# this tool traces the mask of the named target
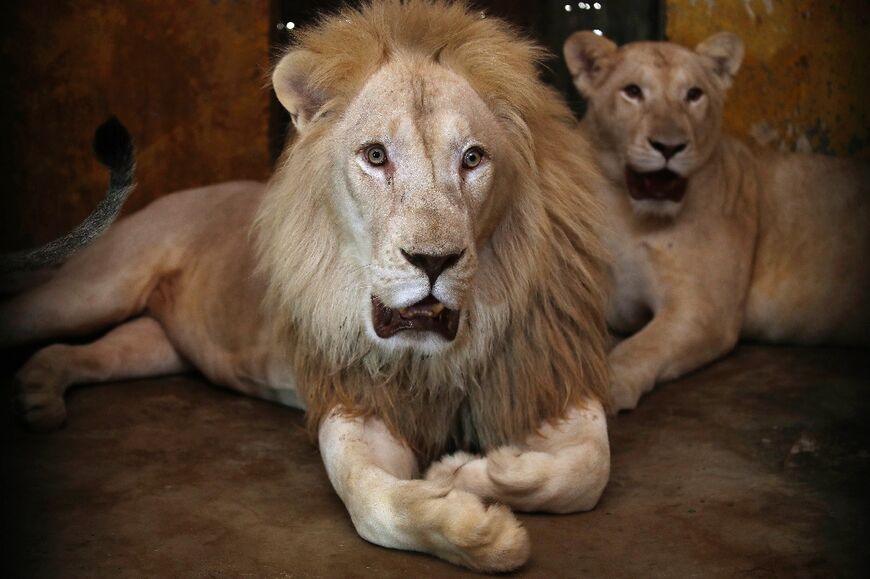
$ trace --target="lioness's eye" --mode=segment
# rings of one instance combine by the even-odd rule
[[[366,159],[372,166],[380,166],[387,162],[387,154],[383,145],[377,144],[373,144],[366,147],[364,154]]]
[[[478,147],[470,147],[464,154],[462,164],[463,168],[468,169],[476,168],[482,162],[483,156],[483,151]]]
[[[703,90],[698,87],[691,87],[687,92],[686,97],[686,101],[691,103],[699,100],[704,94]]]
[[[622,89],[624,94],[631,99],[635,100],[642,98],[643,94],[641,89],[638,85],[634,84],[629,84]]]

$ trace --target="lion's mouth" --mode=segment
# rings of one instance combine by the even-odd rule
[[[430,295],[420,301],[407,307],[395,309],[387,307],[375,296],[371,296],[372,306],[372,316],[375,333],[382,338],[389,338],[400,332],[409,330],[425,332],[435,332],[450,342],[456,337],[459,325],[460,311],[447,308],[433,296]]]
[[[686,178],[666,168],[657,171],[641,173],[627,167],[625,172],[627,184],[630,196],[636,200],[644,200],[667,201],[678,203],[682,200],[686,192],[687,182]]]

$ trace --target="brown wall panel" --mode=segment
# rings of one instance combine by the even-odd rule
[[[10,4],[0,9],[7,31],[0,42],[3,69],[0,81],[0,153],[4,182],[0,212],[0,244],[7,249],[44,241],[67,231],[87,215],[104,193],[107,175],[91,156],[91,139],[94,128],[113,112],[128,126],[138,146],[138,189],[128,203],[127,212],[139,208],[160,195],[178,189],[234,178],[267,178],[271,167],[268,139],[270,93],[265,83],[270,57],[269,31],[270,19],[268,0],[201,0],[177,3],[158,0],[72,0]]]
[[[746,44],[746,58],[730,94],[725,116],[725,128],[735,135],[783,150],[808,150],[870,159],[870,65],[870,40],[870,0],[751,0],[731,1],[667,0],[667,36],[677,42],[691,47],[715,31],[728,30],[739,34]]]

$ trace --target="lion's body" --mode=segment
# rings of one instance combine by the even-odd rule
[[[0,307],[0,338],[17,343],[110,329],[104,338],[84,347],[51,346],[37,353],[19,373],[22,406],[31,425],[53,426],[65,419],[63,392],[73,383],[176,372],[192,366],[217,384],[303,408],[319,440],[328,475],[362,536],[381,545],[426,551],[477,569],[514,569],[528,558],[528,537],[506,507],[484,507],[482,496],[524,509],[564,512],[592,508],[603,490],[610,469],[603,405],[606,385],[603,252],[597,229],[600,212],[592,192],[603,182],[565,104],[536,77],[540,51],[499,22],[441,2],[388,0],[342,13],[305,32],[275,68],[274,89],[300,131],[268,184],[231,183],[169,195],[112,227],[106,235],[65,264],[50,282]],[[401,324],[442,329],[380,335],[401,314]],[[436,458],[451,451],[483,452],[483,457],[460,452],[431,466],[426,480],[411,480]],[[430,311],[423,323],[407,312]]]
[[[85,335],[143,316],[158,321],[178,354],[214,382],[260,397],[282,400],[293,406],[304,407],[298,400],[287,351],[280,347],[281,324],[261,308],[266,286],[263,276],[256,273],[256,256],[249,231],[265,190],[264,184],[254,182],[232,182],[168,195],[111,227],[107,233],[60,268],[49,283],[19,297],[23,307],[32,302],[37,307],[27,319],[21,319],[5,338],[28,342],[53,337]],[[64,298],[60,291],[80,295],[87,311],[66,310],[59,316],[50,300]]]
[[[168,195],[116,227],[99,243],[115,252],[130,239],[149,240],[149,248],[127,246],[128,262],[148,256],[151,263],[143,272],[138,285],[148,292],[142,313],[157,320],[181,356],[213,382],[262,398],[272,399],[303,409],[282,336],[283,327],[278,318],[261,308],[267,285],[264,276],[256,271],[256,254],[250,233],[251,225],[265,193],[265,184],[253,182],[232,182]],[[103,256],[93,255],[94,262]]]
[[[324,414],[337,405],[380,417],[425,457],[432,458],[451,448],[492,448],[530,434],[544,420],[555,418],[584,398],[606,399],[602,341],[603,312],[595,309],[602,303],[603,252],[595,230],[600,213],[592,192],[602,182],[583,138],[568,128],[575,124],[569,110],[551,89],[539,82],[531,60],[540,56],[531,45],[509,41],[488,19],[469,20],[463,9],[455,6],[434,15],[426,3],[410,4],[403,20],[385,18],[375,10],[369,19],[352,28],[335,19],[326,30],[300,39],[301,45],[317,51],[320,61],[311,77],[343,71],[333,90],[338,109],[303,136],[276,173],[259,221],[261,253],[274,281],[269,302],[297,312],[297,326],[288,332],[311,424],[316,428]],[[487,222],[495,216],[481,214],[475,221],[470,237],[492,235],[492,246],[476,253],[479,285],[466,309],[468,324],[476,328],[441,356],[373,349],[357,319],[347,319],[346,313],[369,301],[368,289],[358,283],[359,262],[336,242],[333,208],[325,207],[311,191],[332,188],[327,131],[337,126],[341,134],[354,129],[341,115],[341,109],[362,110],[361,118],[387,117],[398,108],[384,95],[399,92],[391,83],[413,86],[407,100],[439,100],[442,86],[452,84],[429,59],[418,61],[418,51],[460,72],[463,80],[499,119],[506,138],[515,139],[525,159],[504,155],[499,193],[502,228]],[[392,218],[405,221],[409,229],[426,228],[414,237],[438,235],[444,223],[430,221],[414,212]],[[387,66],[379,65],[381,56],[397,46],[414,47],[414,55]],[[407,197],[434,186],[427,176],[414,175]],[[438,141],[440,129],[420,123],[425,140]],[[380,233],[374,225],[374,254],[380,239],[396,234],[389,229]],[[449,237],[466,226],[457,219],[442,235]],[[311,237],[305,244],[293,245],[303,227]],[[403,113],[406,119],[421,114],[416,104]],[[473,49],[479,43],[490,43],[489,55]],[[509,256],[491,248],[511,247]],[[436,236],[431,245],[450,243]],[[510,192],[513,187],[525,190],[521,196]],[[529,135],[547,135],[531,143]],[[348,53],[350,45],[366,49]],[[406,80],[409,69],[416,80]]]
[[[870,342],[870,270],[861,264],[870,248],[870,168],[857,162],[814,155],[786,154],[751,147],[719,131],[726,89],[742,58],[742,45],[732,35],[717,35],[693,51],[668,43],[634,43],[618,49],[608,41],[580,32],[565,45],[579,88],[593,99],[581,129],[598,144],[599,160],[612,185],[601,193],[611,224],[607,240],[614,256],[608,323],[620,334],[633,334],[610,353],[614,409],[629,408],[657,382],[675,378],[730,351],[740,337],[780,342],[862,344]],[[685,193],[677,202],[647,198],[632,191],[629,172],[662,171],[662,165],[686,179]],[[686,99],[689,90],[703,91]]]

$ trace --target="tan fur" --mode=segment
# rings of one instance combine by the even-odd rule
[[[781,154],[752,147],[721,133],[721,118],[726,94],[744,54],[741,41],[728,32],[715,35],[692,50],[666,42],[632,43],[622,47],[588,32],[579,32],[565,42],[565,56],[579,90],[589,99],[589,108],[581,128],[597,146],[599,160],[612,186],[602,194],[612,223],[609,245],[614,255],[613,288],[607,322],[620,333],[635,333],[610,353],[614,409],[629,408],[657,382],[676,378],[730,351],[740,336],[781,342],[866,344],[870,339],[870,270],[863,263],[870,248],[870,168],[856,162],[811,155]],[[626,165],[647,172],[667,167],[689,179],[687,191],[682,203],[630,199],[625,181]],[[666,161],[649,141],[686,145],[685,149]],[[643,88],[644,99],[628,98],[624,90],[631,83]],[[704,96],[693,103],[685,99],[692,86],[703,90]]]
[[[604,340],[603,251],[596,228],[601,214],[592,194],[603,182],[565,104],[536,77],[541,51],[501,23],[441,2],[384,0],[358,10],[345,10],[304,33],[276,66],[272,83],[299,131],[270,183],[228,183],[169,195],[113,226],[105,236],[64,264],[49,282],[0,305],[0,344],[31,342],[115,328],[93,344],[48,347],[35,355],[18,374],[20,404],[29,425],[46,428],[59,426],[66,416],[63,393],[72,384],[197,369],[216,384],[307,410],[329,476],[361,536],[379,545],[427,552],[475,569],[500,572],[521,566],[530,555],[528,535],[508,508],[485,506],[487,496],[516,509],[570,512],[593,508],[609,476],[609,449],[603,409],[607,386]],[[455,340],[448,342],[426,331],[381,338],[372,331],[372,295],[393,309],[414,304],[429,294],[462,315]],[[400,253],[462,253],[434,282]],[[393,160],[381,170],[366,164],[362,153],[372,140],[382,141]],[[483,145],[485,161],[472,171],[461,168],[462,153],[470,143]],[[462,451],[486,453],[469,462],[469,476],[444,477],[444,466],[470,457]],[[460,451],[433,465],[430,480],[418,480],[420,470],[443,453]]]
[[[425,2],[385,2],[357,11],[344,12],[302,35],[293,50],[316,54],[309,70],[314,91],[329,96],[328,112],[289,152],[270,185],[271,192],[258,217],[260,251],[271,280],[271,303],[295,315],[289,334],[296,369],[312,429],[336,404],[361,415],[376,415],[428,459],[451,447],[493,448],[531,433],[544,421],[560,417],[568,407],[590,397],[605,400],[600,286],[601,250],[593,228],[598,210],[589,193],[597,174],[583,151],[587,144],[570,130],[570,113],[550,89],[537,80],[535,66],[542,53],[532,44],[515,41],[515,35],[499,20],[470,18],[461,6],[446,7]],[[330,189],[328,131],[367,78],[387,60],[412,57],[437,62],[461,74],[496,114],[522,155],[519,166],[509,172],[515,189],[498,226],[487,225],[499,254],[484,259],[468,323],[475,329],[443,357],[410,352],[397,355],[373,348],[357,322],[342,315],[367,298],[358,291],[356,265],[340,252],[331,208],[320,201],[320,192]],[[303,227],[313,234],[304,245],[293,241]],[[365,48],[348,52],[348,46]]]

